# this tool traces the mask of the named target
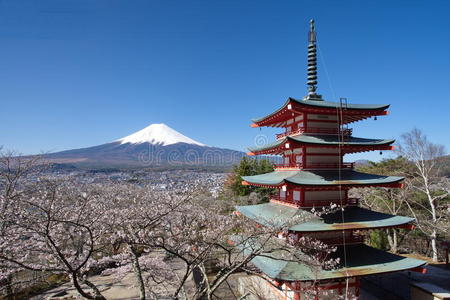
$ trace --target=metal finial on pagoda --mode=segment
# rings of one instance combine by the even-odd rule
[[[314,99],[321,99],[320,95],[316,95],[317,85],[317,65],[316,42],[316,35],[313,18],[310,22],[310,30],[308,36],[308,59],[307,76],[308,94],[307,98]]]

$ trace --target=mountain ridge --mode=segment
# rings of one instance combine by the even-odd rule
[[[52,163],[92,169],[115,168],[133,169],[155,167],[228,167],[239,162],[242,157],[246,155],[244,152],[228,149],[209,146],[196,141],[161,123],[162,124],[152,124],[138,131],[120,139],[107,143],[90,147],[62,151],[53,153],[45,154],[44,157]]]

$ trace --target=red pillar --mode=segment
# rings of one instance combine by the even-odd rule
[[[308,122],[307,117],[308,119],[308,115],[309,114],[305,113],[304,112],[303,117],[304,131],[307,132]]]
[[[300,290],[301,286],[300,287],[300,282],[293,282],[289,284],[289,288],[293,291],[293,300],[301,300],[301,294]]]
[[[305,189],[303,188],[302,187],[300,196],[301,202],[300,202],[301,204],[299,205],[304,206],[305,204]]]
[[[307,149],[306,147],[302,147],[302,168],[305,168],[306,166],[306,155]]]

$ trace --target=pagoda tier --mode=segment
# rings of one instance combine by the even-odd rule
[[[381,116],[389,114],[386,110],[389,106],[384,104],[376,104],[372,105],[364,104],[351,104],[325,101],[321,99],[310,100],[310,99],[299,100],[292,98],[288,98],[284,105],[274,112],[264,117],[252,120],[252,127],[261,127],[265,126],[272,127],[286,127],[292,124],[298,124],[297,128],[304,128],[304,132],[315,133],[320,133],[320,129],[314,126],[314,122],[329,122],[335,124],[346,124],[365,119],[374,116]],[[306,123],[309,123],[309,126],[302,126]]]
[[[278,187],[280,188],[284,186],[288,189],[294,189],[298,187],[305,187],[314,190],[331,190],[355,187],[367,187],[371,186],[388,187],[402,187],[401,181],[405,178],[394,176],[386,176],[364,173],[351,170],[296,170],[284,171],[276,170],[269,173],[259,175],[242,177],[244,185],[250,185],[266,187]]]
[[[347,207],[342,214],[340,208],[338,211],[326,213],[319,216],[310,210],[296,208],[275,203],[264,203],[264,204],[245,206],[237,206],[236,208],[239,213],[266,227],[281,228],[287,224],[290,226],[288,230],[294,232],[306,233],[327,232],[333,232],[345,230],[351,231],[356,230],[363,230],[389,228],[394,227],[409,228],[414,219],[412,218],[387,214],[373,211],[355,206]]]
[[[280,250],[272,250],[257,256],[251,261],[256,267],[269,277],[281,283],[289,282],[293,284],[308,281],[320,281],[350,277],[355,277],[385,273],[411,269],[418,269],[426,263],[420,260],[392,254],[363,244],[355,245],[338,246],[337,251],[333,253],[333,257],[346,257],[345,261],[341,259],[340,266],[331,270],[319,269],[315,269],[305,264],[294,261],[300,257],[305,256],[300,250],[296,254],[291,254],[292,260],[286,257],[286,251],[281,250],[282,247],[272,247]],[[239,237],[235,237],[233,243],[244,251],[251,251],[255,246],[241,241]],[[279,244],[274,239],[273,244]]]
[[[282,154],[289,155],[292,153],[292,149],[299,149],[296,154],[298,155],[321,156],[334,155],[378,150],[394,150],[393,146],[390,145],[396,141],[391,139],[370,139],[347,136],[342,139],[337,135],[313,135],[299,134],[301,135],[290,136],[286,136],[272,143],[257,147],[249,147],[249,155],[258,155],[265,154],[278,155]],[[327,151],[323,151],[323,149],[327,149]],[[317,148],[318,151],[313,151]]]

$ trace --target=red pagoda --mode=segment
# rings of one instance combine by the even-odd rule
[[[243,177],[243,184],[261,187],[277,188],[278,192],[271,198],[269,203],[236,207],[239,213],[264,226],[274,226],[283,224],[297,216],[309,216],[309,220],[289,227],[289,239],[294,240],[304,237],[310,237],[337,247],[336,255],[340,258],[341,263],[338,268],[314,272],[301,263],[279,260],[275,257],[258,256],[251,262],[280,289],[273,289],[273,299],[300,299],[307,290],[315,289],[317,299],[334,299],[348,292],[359,297],[359,280],[361,276],[405,270],[422,270],[423,261],[399,256],[370,247],[364,244],[365,233],[372,229],[402,228],[411,229],[414,218],[385,214],[359,207],[358,199],[348,197],[351,188],[374,187],[401,188],[403,178],[362,173],[354,170],[354,163],[344,162],[343,158],[345,154],[369,151],[393,150],[394,140],[361,138],[354,137],[348,124],[373,117],[387,115],[389,105],[349,104],[344,98],[337,102],[327,102],[316,92],[317,83],[316,35],[312,19],[309,34],[307,78],[308,95],[301,100],[290,98],[276,111],[264,117],[253,120],[252,127],[275,127],[284,128],[284,133],[277,134],[275,142],[259,147],[249,148],[249,155],[282,155],[283,163],[275,165],[274,172],[260,175]],[[340,209],[318,216],[310,210],[330,206],[335,203]],[[321,291],[328,291],[328,296],[321,295]]]

